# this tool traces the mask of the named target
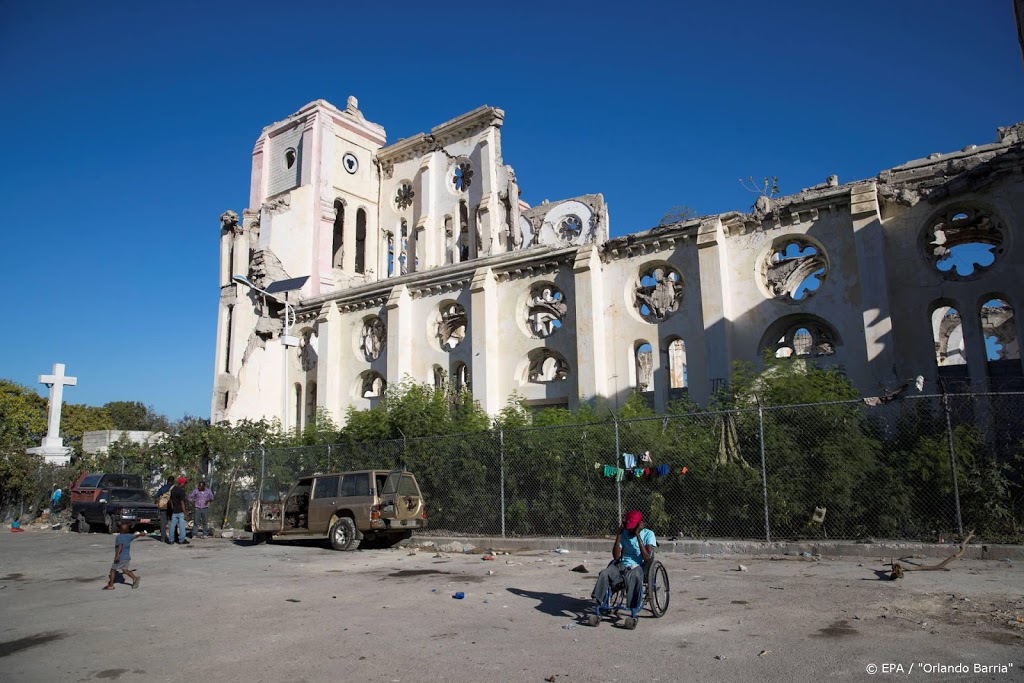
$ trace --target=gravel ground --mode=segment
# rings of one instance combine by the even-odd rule
[[[898,679],[1024,681],[1024,567],[1005,561],[959,560],[950,572],[920,572],[896,582],[882,580],[883,559],[703,558],[684,555],[664,556],[671,581],[671,606],[662,619],[645,616],[633,632],[607,622],[594,629],[580,624],[597,571],[607,562],[606,554],[520,550],[485,562],[479,554],[438,553],[430,548],[333,552],[313,543],[297,542],[252,546],[224,539],[196,540],[189,546],[168,546],[147,538],[133,544],[133,564],[143,579],[137,591],[122,583],[113,591],[101,591],[113,554],[112,536],[53,532],[0,533],[0,681],[330,681],[638,681],[867,680]],[[966,666],[967,672],[941,671],[935,666]],[[569,571],[583,562],[589,574]]]

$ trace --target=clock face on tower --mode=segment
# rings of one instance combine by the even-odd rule
[[[358,160],[352,152],[347,152],[343,157],[342,162],[345,169],[348,173],[353,174],[357,172],[359,164]]]

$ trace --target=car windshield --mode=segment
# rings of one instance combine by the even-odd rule
[[[110,491],[108,501],[143,503],[148,503],[152,501],[149,496],[144,490],[122,489],[114,489]]]
[[[142,478],[136,475],[116,474],[107,474],[102,476],[102,486],[107,487],[128,487],[138,489],[142,489]]]

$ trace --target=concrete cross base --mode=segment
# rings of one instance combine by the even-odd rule
[[[64,466],[69,464],[71,457],[71,449],[64,447],[43,446],[27,449],[26,453],[30,455],[41,455],[46,463]]]

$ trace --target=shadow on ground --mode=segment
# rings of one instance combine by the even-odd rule
[[[516,596],[536,600],[540,603],[534,608],[550,616],[581,618],[586,610],[593,606],[593,602],[558,593],[554,593],[530,591],[514,588],[507,588],[509,592]]]

